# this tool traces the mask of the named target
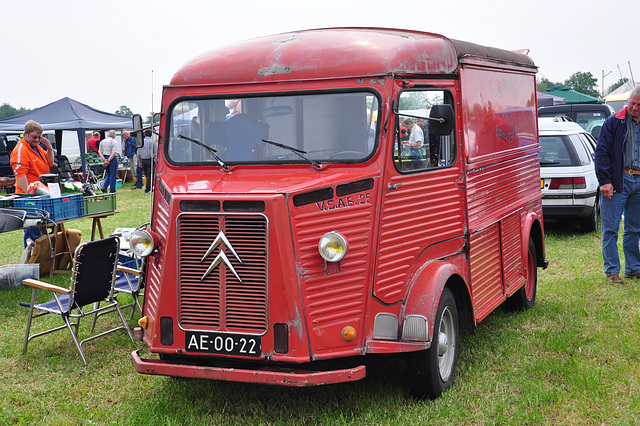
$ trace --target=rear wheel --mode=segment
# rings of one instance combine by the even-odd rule
[[[445,288],[441,296],[435,320],[434,331],[431,347],[427,350],[411,353],[408,358],[408,379],[411,390],[419,398],[427,397],[433,399],[438,397],[453,385],[459,349],[459,331],[458,316],[455,299],[449,289]]]
[[[599,212],[599,204],[597,196],[595,201],[594,208],[591,214],[587,217],[580,220],[580,231],[587,233],[597,231],[599,227],[599,219],[600,221]]]
[[[506,300],[506,308],[513,311],[525,310],[534,306],[535,302],[537,287],[536,249],[533,241],[530,237],[529,242],[525,268],[526,283],[519,290]]]

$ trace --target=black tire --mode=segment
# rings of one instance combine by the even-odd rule
[[[526,310],[534,306],[537,289],[537,284],[536,249],[533,241],[530,237],[529,241],[528,250],[525,266],[525,271],[526,283],[519,290],[506,300],[506,308],[511,311],[517,311]]]
[[[600,216],[599,213],[599,204],[597,196],[596,201],[591,215],[587,217],[580,220],[580,230],[585,233],[588,233],[596,231],[599,229]]]
[[[407,361],[408,369],[408,381],[411,391],[416,397],[434,399],[453,386],[459,350],[459,333],[458,314],[454,297],[449,289],[445,287],[441,296],[435,320],[433,339],[429,349],[412,353],[408,357]]]

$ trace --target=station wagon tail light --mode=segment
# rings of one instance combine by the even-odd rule
[[[157,248],[159,239],[156,234],[152,231],[148,229],[141,229],[133,232],[129,241],[130,247],[134,254],[140,257],[144,257],[148,256]]]
[[[569,178],[552,178],[548,189],[586,189],[586,181],[585,177],[571,177]]]
[[[347,250],[347,243],[345,238],[336,231],[327,233],[321,237],[318,246],[319,252],[323,259],[328,262],[338,262],[342,260],[346,254]]]

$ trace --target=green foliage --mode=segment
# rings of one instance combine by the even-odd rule
[[[123,105],[119,107],[119,109],[114,113],[117,115],[128,117],[133,117],[134,113],[125,105]]]
[[[442,96],[436,94],[442,92],[416,91],[404,91],[399,100],[399,110],[406,110],[429,109],[435,104],[443,103]]]
[[[151,124],[152,118],[151,112],[146,118],[144,121],[144,124]],[[156,115],[154,121],[154,125],[158,125],[160,121],[160,115]]]
[[[132,369],[129,352],[146,347],[142,342],[131,342],[124,333],[115,333],[84,344],[89,364],[84,366],[66,331],[31,341],[26,355],[21,353],[27,313],[17,302],[30,300],[30,288],[0,291],[0,424],[117,424],[122,425],[253,424],[349,424],[472,425],[495,424],[534,425],[579,424],[640,424],[640,279],[626,279],[623,285],[608,284],[602,271],[600,233],[572,234],[567,227],[546,227],[546,256],[550,263],[548,270],[538,270],[538,289],[536,305],[525,313],[508,313],[498,310],[479,323],[475,335],[461,335],[459,359],[455,386],[438,400],[425,401],[409,398],[405,382],[406,368],[403,358],[380,356],[367,360],[367,378],[357,382],[306,388],[294,388],[141,375]],[[102,226],[107,234],[116,227],[132,227],[149,220],[149,196],[140,191],[129,191],[130,183],[117,191],[119,213],[103,220]],[[21,231],[0,233],[0,262],[14,264],[23,244]],[[67,223],[67,228],[80,228],[86,241],[90,233],[90,219]],[[61,274],[45,281],[67,286],[69,275]],[[84,337],[90,320],[80,326],[79,335]],[[98,322],[116,321],[107,315]],[[128,323],[135,326],[137,316]]]
[[[580,93],[595,97],[601,97],[596,88],[597,86],[597,79],[593,76],[591,72],[577,72],[572,75],[566,81],[565,79],[564,85]]]
[[[22,107],[18,109],[17,109],[13,107],[7,103],[3,103],[0,107],[0,119],[8,118],[17,115],[27,112],[32,111],[29,109]]]
[[[560,85],[560,83],[550,81],[549,79],[543,76],[538,79],[537,84],[537,91],[542,92],[544,92],[550,88],[557,85]]]
[[[622,86],[629,81],[629,79],[625,77],[622,78],[618,80],[619,81],[610,86],[609,87],[606,93],[610,93]]]

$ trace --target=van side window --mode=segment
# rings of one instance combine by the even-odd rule
[[[393,154],[394,158],[394,164],[399,172],[413,172],[442,167],[451,166],[456,159],[455,130],[445,135],[439,135],[432,131],[433,121],[429,119],[432,107],[436,105],[448,104],[453,105],[451,95],[448,91],[438,90],[406,90],[399,95]]]

